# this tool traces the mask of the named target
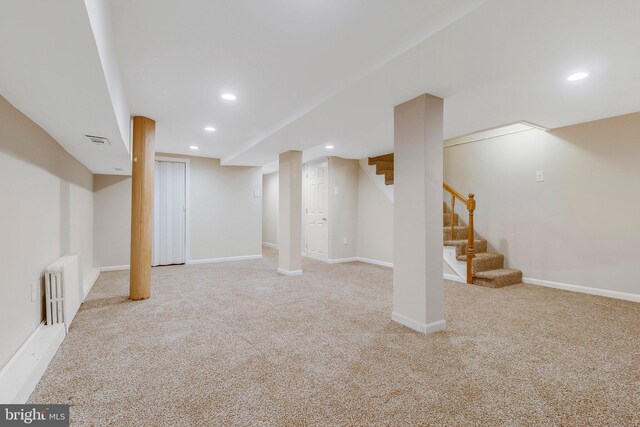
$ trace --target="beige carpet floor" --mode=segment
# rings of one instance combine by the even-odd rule
[[[283,277],[276,274],[273,256],[260,260],[215,264],[154,268],[152,300],[128,302],[128,272],[103,273],[76,317],[70,332],[32,396],[30,403],[70,403],[73,425],[161,426],[250,425],[511,425],[605,425],[628,426],[640,424],[640,304],[525,285],[493,289],[446,282],[447,331],[423,336],[391,321],[392,270],[360,263],[332,265],[306,260],[302,277]]]

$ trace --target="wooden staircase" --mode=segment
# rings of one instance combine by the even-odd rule
[[[455,247],[456,259],[461,262],[465,262],[467,266],[467,283],[481,286],[497,288],[522,283],[522,271],[514,269],[504,268],[504,255],[497,253],[488,252],[488,244],[486,240],[476,239],[473,227],[473,219],[476,202],[472,193],[466,198],[444,182],[442,187],[451,194],[451,207],[443,202],[443,245]],[[385,176],[385,185],[394,185],[394,153],[368,158],[368,164],[376,166],[376,174]],[[469,216],[467,225],[462,224],[458,213],[455,213],[455,200],[462,202],[467,208]]]
[[[368,158],[368,165],[376,165],[376,175],[385,175],[385,185],[393,185],[394,179],[394,156],[393,152],[388,154]]]

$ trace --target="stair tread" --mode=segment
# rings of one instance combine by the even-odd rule
[[[482,252],[474,255],[475,260],[476,259],[484,259],[499,258],[503,258],[505,257],[501,254],[497,253],[486,252]],[[466,261],[467,257],[467,255],[461,255],[456,258],[460,261]]]
[[[446,240],[443,242],[444,246],[452,246],[463,245],[468,243],[468,239],[456,239],[452,240]],[[483,239],[475,239],[474,242],[476,243],[486,241]]]
[[[508,268],[500,268],[502,269],[489,270],[476,273],[473,277],[481,278],[489,280],[507,276],[516,275],[521,275],[522,273],[520,270]]]

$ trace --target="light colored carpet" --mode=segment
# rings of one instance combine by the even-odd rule
[[[103,273],[80,310],[68,336],[31,397],[30,403],[71,403],[72,425],[160,426],[207,425],[603,425],[631,426],[640,423],[640,304],[525,285],[494,289],[446,282],[447,332],[420,335],[391,321],[392,270],[360,263],[332,265],[306,260],[302,277],[283,277],[276,274],[274,258],[259,260],[203,265],[154,268],[152,300],[128,302],[128,272]]]

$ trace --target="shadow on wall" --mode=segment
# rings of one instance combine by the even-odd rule
[[[67,182],[91,191],[91,186],[87,186],[87,174],[92,173],[74,158],[69,159],[69,154],[47,133],[14,107],[5,99],[0,96],[0,114],[3,118],[3,123],[10,123],[10,126],[0,126],[0,151],[14,158],[36,166]],[[42,141],[46,138],[51,142],[44,147]]]
[[[100,180],[94,180],[93,191],[95,192],[99,191],[126,180],[131,179],[131,176],[113,175],[101,175]]]

